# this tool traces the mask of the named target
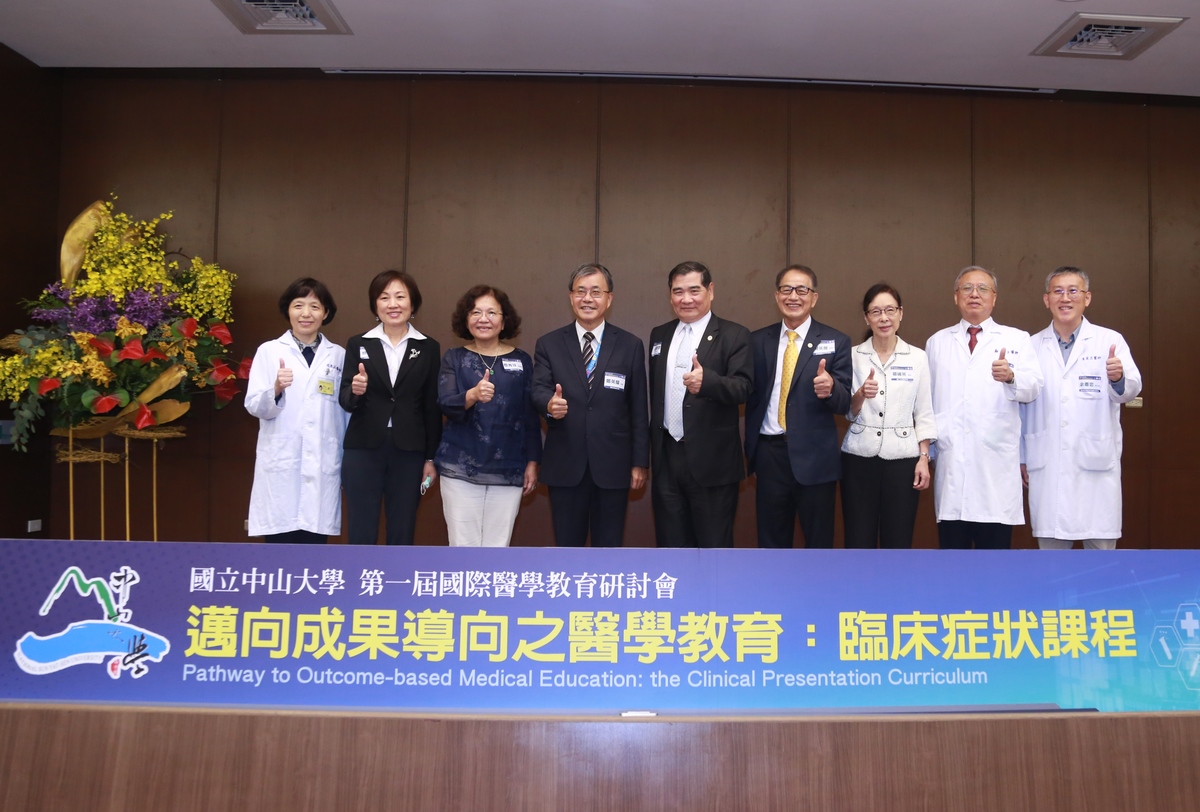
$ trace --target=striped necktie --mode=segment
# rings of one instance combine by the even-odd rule
[[[590,332],[584,332],[583,358],[589,390],[592,387],[596,365],[596,360],[592,344],[595,339],[594,333]]]

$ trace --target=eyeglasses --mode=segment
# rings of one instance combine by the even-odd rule
[[[496,311],[492,310],[483,311],[483,310],[476,309],[469,312],[469,318],[476,319],[484,317],[490,320],[494,319],[502,315]]]
[[[981,296],[985,296],[995,291],[990,285],[984,284],[965,284],[958,287],[957,291],[967,295],[977,293]]]
[[[777,290],[780,294],[786,297],[794,293],[802,297],[806,296],[814,290],[808,286],[800,285],[795,286],[789,285],[782,285],[777,288]]]
[[[581,287],[571,290],[571,296],[577,299],[582,299],[588,297],[595,299],[599,298],[604,295],[610,292],[597,287],[593,288],[585,288]]]
[[[1055,288],[1050,291],[1050,294],[1057,298],[1077,299],[1089,291],[1074,287],[1065,289],[1063,288]]]
[[[888,306],[883,308],[874,308],[866,311],[866,315],[871,318],[876,319],[884,315],[888,316],[890,318],[895,316],[900,312],[901,308],[896,306]]]

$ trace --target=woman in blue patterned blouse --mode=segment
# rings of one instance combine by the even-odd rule
[[[504,291],[485,285],[474,286],[461,297],[451,318],[452,331],[469,343],[445,352],[439,373],[438,402],[448,420],[434,461],[441,478],[441,493],[451,546],[508,546],[522,496],[529,494],[536,488],[542,448],[540,420],[531,403],[533,362],[528,354],[504,342],[519,335],[520,318]]]

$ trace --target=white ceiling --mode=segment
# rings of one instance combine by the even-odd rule
[[[288,68],[499,71],[802,79],[1100,91],[1200,96],[1200,0],[740,0],[334,0],[352,35],[244,35],[208,0],[0,0],[0,42],[43,67],[100,68]],[[1116,13],[1193,17],[1133,61],[1051,58],[1029,54],[1076,12]]]

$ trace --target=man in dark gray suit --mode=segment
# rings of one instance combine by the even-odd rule
[[[532,398],[535,408],[546,416],[547,432],[539,479],[549,487],[555,540],[558,546],[586,546],[589,530],[593,547],[622,547],[629,490],[645,487],[649,458],[644,345],[640,339],[604,320],[613,298],[613,279],[607,268],[598,264],[583,264],[571,274],[568,297],[577,320],[537,339]]]
[[[651,406],[651,443],[653,463],[652,497],[657,542],[660,547],[732,547],[739,483],[745,476],[739,427],[739,406],[746,401],[752,386],[752,362],[748,329],[711,313],[715,289],[709,269],[697,262],[684,262],[673,268],[668,277],[671,304],[677,318],[652,330],[650,357]]]
[[[850,337],[812,319],[811,312],[818,299],[816,274],[804,265],[791,265],[777,274],[775,300],[784,319],[752,333],[755,385],[746,407],[746,454],[750,470],[757,477],[756,500],[758,542],[760,547],[792,548],[797,514],[807,547],[833,547],[836,488],[842,471],[835,414],[847,414],[851,397],[852,366]]]

